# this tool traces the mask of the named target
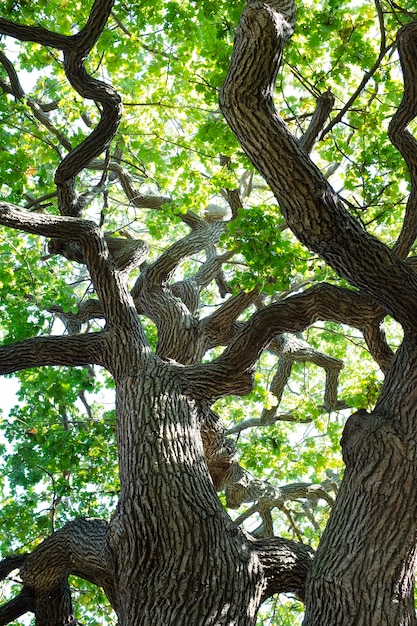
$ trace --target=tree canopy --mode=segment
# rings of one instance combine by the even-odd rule
[[[98,356],[103,335],[116,322],[136,329],[134,338],[175,368],[183,367],[185,383],[207,408],[201,432],[206,462],[221,502],[236,524],[259,540],[277,536],[316,550],[338,493],[345,465],[339,444],[347,417],[356,410],[372,411],[404,334],[414,326],[417,151],[412,132],[415,128],[417,71],[410,60],[416,39],[414,2],[365,2],[307,1],[297,6],[296,29],[287,44],[272,95],[283,130],[275,155],[265,149],[269,128],[245,142],[248,113],[240,120],[233,107],[236,78],[233,71],[234,36],[244,5],[208,0],[153,0],[149,2],[6,0],[0,19],[0,257],[0,372],[7,377],[2,387],[7,396],[12,377],[18,380],[15,407],[1,415],[0,556],[28,553],[58,529],[80,517],[109,519],[118,504],[120,487],[113,371]],[[117,623],[104,591],[75,575],[70,580],[76,615],[84,624]],[[302,621],[304,584],[290,593],[270,596],[258,611],[259,624],[296,624]],[[9,623],[10,600],[22,590],[14,569],[5,564],[0,624]],[[262,66],[247,84],[244,98],[258,108]],[[112,297],[124,280],[136,309],[123,309],[122,298]],[[328,238],[315,228],[313,210],[320,202],[321,220],[328,225]],[[88,339],[91,361],[81,356]],[[398,284],[411,285],[398,299]],[[272,172],[281,170],[281,178],[275,187]],[[294,195],[292,177],[303,190]]]

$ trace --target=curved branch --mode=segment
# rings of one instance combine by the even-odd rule
[[[107,332],[99,332],[89,334],[65,336],[36,337],[0,347],[0,374],[3,375],[34,367],[49,366],[83,366],[91,364],[101,365],[108,368],[109,366],[107,354],[108,350]]]
[[[66,624],[70,626],[76,626],[78,623],[73,614],[70,588],[67,580],[69,574],[79,576],[103,588],[110,602],[115,601],[114,580],[107,548],[107,536],[108,524],[104,520],[94,519],[77,519],[49,536],[30,554],[11,558],[20,561],[20,575],[24,586],[21,594],[0,609],[0,625],[6,624],[27,611],[34,611],[38,626],[51,626],[51,624]]]
[[[88,268],[92,280],[102,305],[104,314],[108,324],[116,326],[123,323],[128,325],[137,332],[141,339],[143,345],[147,345],[146,339],[134,310],[130,295],[117,267],[117,260],[115,254],[114,261],[110,254],[106,239],[102,231],[94,222],[70,216],[59,216],[42,214],[28,211],[0,201],[0,224],[21,230],[26,232],[45,236],[53,239],[74,241],[80,244],[83,258]],[[141,259],[147,250],[146,244],[139,241],[136,249]],[[118,247],[117,238],[109,245]],[[123,264],[120,269],[127,271],[130,267]]]
[[[4,84],[2,88],[6,90],[17,99],[23,98],[25,94],[19,80],[13,64],[4,53],[5,52],[0,51],[0,62],[3,66],[6,71],[9,78],[10,84],[10,88]]]
[[[0,581],[4,580],[13,570],[18,569],[22,566],[28,557],[28,554],[20,554],[18,555],[13,555],[5,558],[0,561]]]
[[[72,574],[82,577],[97,585],[106,587],[112,579],[112,573],[107,552],[107,538],[108,524],[105,520],[80,518],[71,522],[48,537],[29,555],[20,569],[20,573],[23,583],[38,593],[46,591],[51,588],[63,577]]]
[[[403,73],[404,91],[402,100],[389,125],[389,136],[392,143],[400,152],[409,170],[411,182],[411,192],[408,199],[402,229],[393,250],[402,258],[406,257],[417,237],[417,141],[406,128],[411,121],[417,116],[417,56],[416,52],[417,36],[417,23],[413,22],[400,29],[397,35],[397,46]]]
[[[236,33],[233,55],[228,73],[220,95],[220,106],[229,124],[249,157],[268,183],[277,199],[287,223],[299,240],[322,257],[342,277],[361,289],[383,306],[404,326],[410,329],[416,329],[415,303],[417,296],[417,276],[383,243],[367,233],[345,208],[342,201],[319,170],[308,157],[275,110],[272,95],[276,75],[281,61],[283,45],[289,33],[282,26],[283,16],[280,3],[249,2],[241,17]]]
[[[373,302],[350,290],[333,286],[322,282],[303,293],[291,296],[279,303],[270,305],[259,310],[242,326],[221,356],[210,363],[184,368],[180,371],[181,376],[200,398],[220,397],[229,393],[240,394],[242,389],[250,389],[251,371],[262,351],[276,335],[286,332],[296,333],[302,331],[315,322],[321,320],[332,320],[362,328],[375,318],[375,306]],[[200,375],[205,382],[204,389],[199,380]]]
[[[314,551],[306,545],[277,537],[271,538],[259,539],[251,539],[251,545],[257,554],[262,564],[266,583],[265,587],[263,591],[262,601],[274,594],[281,593],[295,593],[300,600],[304,602],[306,580],[314,555]]]
[[[383,372],[386,373],[393,359],[394,354],[387,342],[385,333],[381,325],[381,319],[376,316],[374,322],[366,325],[362,328],[362,332],[370,353]]]
[[[168,284],[173,272],[181,261],[193,253],[200,251],[217,241],[224,229],[224,225],[217,221],[192,232],[168,248],[156,261],[144,268],[131,293],[138,311],[144,312],[158,327],[158,339],[157,354],[164,358],[174,359],[183,364],[195,363],[204,352],[202,328],[195,315],[199,306],[199,287],[194,278],[183,282],[172,285]]]
[[[123,190],[126,196],[131,203],[138,208],[155,209],[159,209],[165,204],[171,202],[171,198],[166,196],[157,196],[149,194],[142,194],[135,188],[134,181],[127,170],[114,160],[112,159],[107,164],[104,160],[96,160],[88,164],[88,168],[95,170],[105,170],[107,169],[116,175],[119,180]],[[180,213],[178,217],[182,217]]]
[[[85,69],[84,62],[104,28],[114,4],[114,0],[95,0],[85,27],[77,35],[67,36],[58,34],[43,28],[16,24],[0,18],[0,32],[23,41],[32,41],[62,50],[64,54],[64,66],[67,78],[74,89],[83,97],[101,104],[102,108],[99,122],[88,137],[66,155],[58,167],[55,176],[55,181],[58,191],[59,208],[62,215],[79,216],[83,207],[83,199],[77,196],[74,188],[75,178],[92,160],[106,150],[115,134],[122,115],[122,105],[120,96],[112,87],[90,76]]]
[[[60,305],[53,305],[47,308],[47,310],[57,316],[63,323],[66,327],[69,334],[76,334],[80,332],[82,324],[87,323],[93,319],[103,319],[104,317],[103,309],[100,302],[94,299],[90,299],[81,303],[76,314],[70,311],[66,312]]]
[[[156,261],[146,268],[146,283],[152,288],[157,286],[164,285],[168,282],[176,268],[183,260],[192,254],[200,251],[211,244],[217,243],[226,226],[220,222],[215,222],[192,232],[168,248]]]
[[[339,359],[330,356],[320,352],[311,346],[305,341],[293,335],[281,335],[274,338],[268,347],[269,351],[280,355],[277,371],[270,386],[270,391],[277,399],[277,405],[269,409],[264,409],[262,415],[263,423],[274,423],[276,420],[276,413],[286,384],[291,373],[292,363],[297,362],[310,362],[322,368],[326,371],[326,381],[324,399],[324,408],[328,411],[332,411],[340,408],[337,398],[337,392],[339,372],[343,367],[343,362]]]
[[[24,587],[19,595],[14,598],[0,607],[0,626],[6,626],[28,612],[35,612],[35,598],[31,589]]]
[[[85,69],[84,64],[85,60],[104,28],[114,4],[114,0],[95,0],[86,25],[78,34],[71,37],[71,48],[64,51],[64,66],[66,75],[71,85],[82,97],[93,100],[102,106],[99,123],[93,130],[90,135],[68,154],[58,166],[55,176],[61,213],[75,216],[80,214],[82,206],[74,190],[74,180],[77,174],[93,160],[107,149],[117,130],[122,114],[122,103],[121,98],[115,89],[89,75]]]

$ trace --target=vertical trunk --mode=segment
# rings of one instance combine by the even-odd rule
[[[417,453],[415,420],[417,409],[416,379],[417,375],[415,345],[405,342],[398,352],[395,362],[388,376],[375,411],[371,415],[361,410],[349,418],[341,441],[346,465],[346,471],[338,498],[323,536],[309,578],[304,626],[321,626],[329,624],[333,626],[393,626],[416,625],[413,593],[416,562],[417,524]]]
[[[121,488],[120,504],[111,524],[110,543],[118,579],[118,612],[122,626],[168,625],[185,626],[232,624],[249,626],[254,623],[261,595],[261,573],[259,563],[242,533],[236,528],[222,508],[213,487],[206,465],[198,426],[201,413],[198,404],[183,394],[175,369],[154,359],[140,377],[128,377],[117,380],[118,400],[118,436]]]

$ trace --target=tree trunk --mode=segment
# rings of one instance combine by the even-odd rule
[[[117,403],[121,493],[119,505],[110,525],[109,541],[117,579],[116,606],[121,625],[201,626],[226,624],[249,625],[255,623],[262,592],[262,574],[259,560],[243,533],[234,525],[220,504],[207,469],[199,429],[202,410],[197,403],[186,396],[181,388],[181,381],[175,368],[152,358],[140,377],[127,377],[117,381]]]
[[[414,578],[416,566],[417,524],[417,503],[416,490],[417,478],[415,417],[417,412],[416,380],[417,376],[417,358],[415,342],[408,341],[400,348],[388,376],[374,412],[359,411],[350,417],[346,424],[341,443],[346,464],[346,470],[341,489],[324,533],[309,577],[304,626],[342,626],[355,625],[378,626],[413,625],[417,623],[414,606]]]
[[[417,289],[416,275],[389,248],[366,232],[345,209],[341,200],[305,153],[275,111],[272,95],[284,43],[291,32],[291,1],[276,0],[268,3],[247,2],[236,33],[233,57],[220,97],[222,111],[245,151],[269,184],[290,227],[299,240],[315,251],[342,276],[358,287],[402,324],[406,337],[387,373],[385,384],[374,412],[359,411],[347,421],[342,442],[346,471],[342,487],[311,569],[307,591],[305,626],[371,626],[416,624],[413,597],[414,576],[416,567],[417,493],[416,434],[415,418],[417,414],[416,373],[417,357],[415,308]],[[407,123],[415,116],[415,107],[410,107]]]

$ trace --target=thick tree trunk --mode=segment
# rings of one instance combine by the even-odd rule
[[[417,455],[415,417],[417,413],[417,397],[415,392],[417,381],[417,359],[415,343],[406,342],[400,349],[386,382],[375,411],[370,414],[360,411],[350,417],[346,424],[342,440],[346,471],[340,492],[322,539],[310,574],[307,593],[305,626],[345,626],[352,625],[381,626],[412,625],[417,624],[414,605],[414,579],[416,566],[417,522]]]
[[[122,625],[185,626],[232,624],[248,626],[254,624],[262,593],[262,573],[259,560],[250,544],[224,511],[216,494],[205,463],[199,428],[202,413],[198,404],[184,395],[175,369],[152,358],[150,363],[140,377],[128,377],[117,381],[118,399],[117,405],[121,492],[120,503],[110,526],[109,540],[117,574],[116,608]]]
[[[298,238],[328,262],[339,274],[357,286],[400,321],[406,333],[406,338],[387,374],[387,379],[375,410],[371,415],[361,410],[348,420],[342,441],[343,452],[347,467],[341,490],[312,567],[307,594],[305,626],[393,626],[416,623],[413,599],[417,532],[417,467],[416,460],[417,370],[416,321],[415,308],[417,288],[416,274],[383,244],[368,234],[345,210],[343,204],[288,130],[275,111],[272,94],[284,42],[291,31],[291,1],[275,0],[268,3],[248,2],[237,29],[233,58],[220,97],[221,108],[245,151],[269,184],[277,199],[288,224]],[[407,122],[415,116],[415,107],[408,112]]]

